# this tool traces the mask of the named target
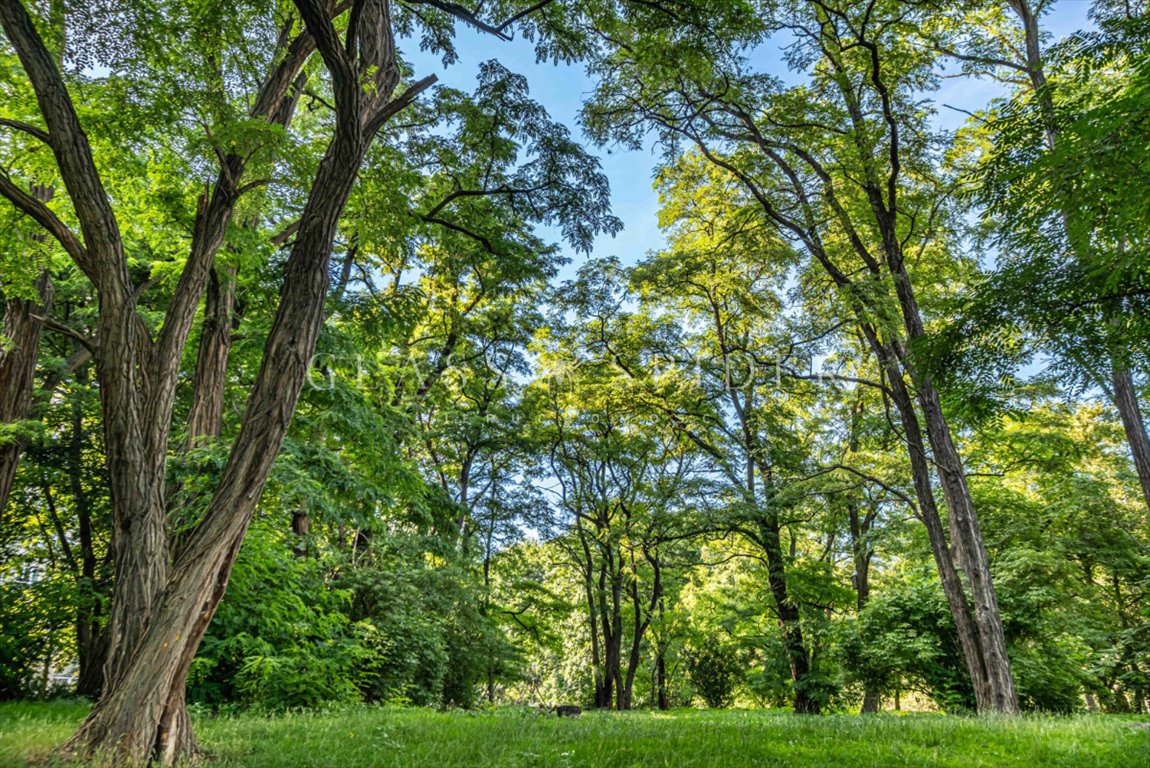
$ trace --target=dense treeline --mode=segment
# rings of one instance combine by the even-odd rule
[[[598,707],[789,706],[802,713],[898,706],[909,696],[948,711],[1146,711],[1150,704],[1150,444],[1142,415],[1150,348],[1146,186],[1150,144],[1150,18],[1146,4],[1095,0],[1089,29],[1056,41],[1043,27],[1058,3],[978,0],[956,3],[821,0],[489,3],[480,11],[437,1],[114,3],[2,0],[0,275],[0,697],[83,694],[99,703],[68,749],[171,762],[196,748],[185,706],[286,708],[356,700],[452,706],[566,702]],[[589,259],[596,238],[619,232],[601,162],[531,96],[527,79],[492,60],[480,66],[473,93],[435,85],[401,58],[416,44],[452,63],[457,26],[498,44],[514,32],[534,40],[540,58],[585,63],[596,84],[581,114],[590,141],[665,148],[655,179],[666,246],[656,252]],[[942,78],[995,80],[1002,94],[955,131],[937,120]]]

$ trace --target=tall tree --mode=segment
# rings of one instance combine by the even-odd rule
[[[930,83],[930,60],[908,35],[926,9],[876,1],[862,5],[814,0],[782,4],[764,14],[762,25],[795,37],[789,63],[810,73],[809,83],[787,89],[776,79],[750,71],[734,46],[672,38],[673,57],[627,40],[615,46],[601,68],[604,78],[587,118],[600,134],[638,141],[652,128],[695,144],[703,156],[738,180],[760,205],[766,219],[825,272],[840,295],[846,312],[854,316],[883,368],[907,436],[917,494],[981,710],[1014,712],[1017,705],[989,561],[958,448],[938,389],[911,351],[927,333],[920,300],[923,284],[913,276],[946,252],[947,188],[932,167],[930,130],[915,103],[915,90]],[[937,513],[930,478],[933,463],[946,501],[954,553],[970,584],[973,612],[969,608]],[[747,37],[746,28],[734,28],[723,39],[734,41]]]
[[[369,146],[382,127],[435,81],[429,76],[397,94],[401,77],[391,5],[385,0],[366,0],[341,6],[302,0],[271,25],[261,18],[262,9],[235,8],[219,15],[219,24],[239,24],[251,11],[259,29],[272,32],[272,43],[262,48],[266,69],[249,101],[248,125],[286,126],[302,91],[301,72],[314,50],[328,73],[334,114],[325,149],[306,194],[288,254],[278,306],[238,433],[214,493],[178,551],[169,550],[164,472],[182,355],[207,278],[241,196],[264,183],[244,177],[252,155],[235,142],[219,148],[216,181],[198,197],[188,252],[157,331],[141,316],[138,286],[132,276],[122,228],[64,76],[54,62],[31,15],[19,0],[0,4],[0,21],[36,96],[45,129],[25,126],[51,149],[80,232],[7,176],[0,179],[0,193],[54,237],[95,286],[101,304],[93,343],[101,393],[114,517],[116,576],[110,628],[111,651],[104,696],[66,748],[77,753],[112,752],[125,762],[170,764],[195,749],[184,703],[184,682],[194,653],[226,587],[228,575],[309,370],[327,298],[328,264],[341,215]],[[208,48],[208,73],[222,73],[227,53]],[[453,5],[442,13],[478,23],[473,15]],[[166,20],[179,32],[185,19],[178,14]],[[485,27],[503,36],[508,24]],[[138,9],[132,5],[121,15],[133,18]],[[213,15],[193,18],[193,26]]]
[[[937,24],[934,46],[960,63],[967,75],[994,78],[1013,89],[1009,101],[1000,104],[978,128],[993,143],[973,175],[978,201],[986,206],[994,245],[1002,249],[1001,263],[975,295],[964,322],[954,329],[956,346],[969,349],[981,345],[1000,353],[999,368],[1016,363],[1021,353],[1042,349],[1054,354],[1055,369],[1074,385],[1096,387],[1106,394],[1120,415],[1148,511],[1150,507],[1150,442],[1139,399],[1137,381],[1147,362],[1146,329],[1139,319],[1150,292],[1146,276],[1145,207],[1134,202],[1144,187],[1138,168],[1145,162],[1144,147],[1145,94],[1150,75],[1137,54],[1145,54],[1148,19],[1144,6],[1097,3],[1093,11],[1099,26],[1047,50],[1042,20],[1055,4],[1022,0],[1001,3],[975,3],[955,9],[955,17]],[[1014,328],[1027,344],[1011,350],[1009,328]]]

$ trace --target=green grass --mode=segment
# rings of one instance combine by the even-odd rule
[[[1104,716],[983,719],[923,715],[863,717],[843,714],[806,719],[774,711],[589,713],[574,721],[515,710],[475,713],[362,707],[323,713],[264,716],[252,714],[197,718],[197,734],[212,758],[212,768],[330,767],[525,768],[596,768],[738,766],[802,767],[909,766],[1056,768],[1139,768],[1150,765],[1150,729],[1136,728],[1132,719]],[[84,716],[85,706],[73,704],[0,704],[0,767],[25,766],[65,739]]]

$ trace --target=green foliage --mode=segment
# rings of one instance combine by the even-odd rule
[[[919,571],[910,581],[893,585],[871,600],[855,619],[840,624],[835,651],[847,680],[858,682],[879,693],[890,694],[896,689],[921,688],[945,711],[970,711],[974,703],[970,682],[962,663],[952,620],[940,588],[928,572]]]
[[[189,700],[215,706],[234,702],[269,709],[284,709],[360,700],[354,671],[366,655],[361,638],[366,632],[348,618],[346,607],[352,595],[327,584],[326,569],[319,562],[295,557],[283,538],[265,523],[254,526],[243,547],[229,584],[229,599],[217,613],[192,668],[189,683]]]
[[[742,681],[743,671],[743,663],[734,647],[728,644],[721,644],[700,639],[697,643],[688,646],[683,650],[684,666],[694,689],[709,708],[722,708],[730,706],[733,702],[737,688]]]

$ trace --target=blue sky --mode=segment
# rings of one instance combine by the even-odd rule
[[[577,118],[583,99],[591,92],[593,84],[580,66],[536,62],[533,44],[521,39],[506,42],[459,25],[457,38],[458,62],[445,69],[438,57],[420,51],[414,43],[405,47],[404,54],[414,67],[416,78],[435,72],[444,84],[469,92],[474,90],[479,63],[497,58],[505,67],[528,78],[533,98],[542,104],[553,118],[562,122],[598,156],[611,184],[613,213],[624,222],[625,228],[617,237],[600,236],[594,246],[593,257],[617,256],[626,263],[634,262],[664,243],[657,224],[658,201],[652,186],[652,176],[659,159],[657,150],[630,151],[619,147],[592,147],[578,126]],[[975,112],[1003,91],[997,83],[969,78],[944,79],[938,95],[939,111],[936,119],[941,127],[956,128],[966,117],[960,113],[940,106],[944,104]],[[1089,0],[1060,0],[1043,20],[1044,27],[1056,38],[1088,26]],[[786,70],[781,58],[771,60],[772,46],[768,45],[756,57],[766,71],[785,76]],[[566,249],[573,262],[564,272],[563,277],[570,277],[585,258]],[[543,230],[541,236],[559,241],[558,231]]]

